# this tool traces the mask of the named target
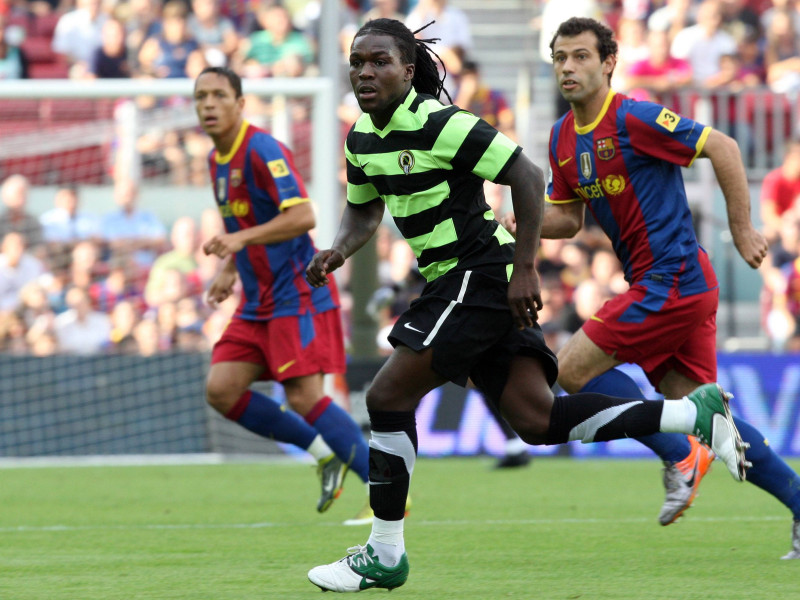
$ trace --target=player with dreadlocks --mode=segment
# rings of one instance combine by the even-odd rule
[[[635,401],[590,393],[554,398],[551,387],[557,377],[557,359],[545,343],[536,319],[542,305],[539,280],[534,264],[544,204],[544,175],[512,141],[475,115],[437,100],[444,87],[427,44],[435,40],[420,40],[400,21],[378,18],[357,31],[349,56],[349,78],[363,114],[346,137],[347,203],[332,248],[316,253],[306,269],[306,279],[314,286],[325,286],[328,274],[338,268],[376,232],[386,207],[417,257],[419,272],[428,280],[420,297],[399,317],[388,338],[395,350],[374,378],[366,397],[371,429],[369,456],[370,503],[375,515],[367,545],[351,548],[348,557],[310,570],[308,579],[323,590],[354,592],[373,587],[394,588],[404,584],[410,569],[403,536],[405,504],[417,451],[415,409],[426,394],[449,380],[464,386],[468,379],[491,401],[525,442],[532,444],[559,444],[579,439],[587,443],[651,434],[659,431],[700,432],[738,480],[744,473],[743,447],[729,413],[725,394],[715,383],[702,386],[681,400]],[[510,186],[517,223],[517,241],[497,222],[482,193],[485,180]]]

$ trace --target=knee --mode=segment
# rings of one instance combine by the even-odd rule
[[[208,404],[218,412],[224,415],[228,413],[236,404],[246,390],[242,390],[235,386],[226,385],[225,383],[217,379],[209,378],[206,383],[206,400]]]
[[[552,394],[548,394],[534,402],[529,399],[513,404],[517,409],[502,413],[507,421],[524,442],[531,445],[542,445],[547,443],[553,399]]]
[[[562,361],[559,357],[559,370],[557,380],[558,385],[566,392],[570,394],[578,393],[584,387],[587,382],[585,371],[577,368],[569,361]]]

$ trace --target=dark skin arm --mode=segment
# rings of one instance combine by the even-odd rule
[[[538,249],[544,211],[544,199],[545,183],[542,170],[530,161],[524,154],[520,154],[502,178],[496,182],[511,187],[512,204],[518,225],[517,231],[513,273],[508,287],[508,300],[516,326],[521,329],[532,326],[537,319],[537,312],[543,307],[539,277],[534,264],[535,256]]]
[[[382,220],[385,206],[382,200],[377,199],[364,205],[352,205],[348,203],[345,208],[336,237],[331,248],[317,252],[312,259],[306,269],[306,279],[313,287],[321,287],[327,284],[327,275],[342,266],[347,258],[351,256],[369,240],[378,228]]]

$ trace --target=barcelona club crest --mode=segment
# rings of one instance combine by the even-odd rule
[[[398,159],[398,163],[401,168],[406,175],[409,175],[415,164],[415,158],[411,151],[407,150],[403,150],[399,155]]]
[[[597,155],[599,159],[604,160],[609,160],[614,157],[615,153],[614,141],[612,137],[608,137],[597,140],[596,144],[597,148]]]
[[[242,169],[232,169],[230,178],[232,187],[238,187],[242,182]]]

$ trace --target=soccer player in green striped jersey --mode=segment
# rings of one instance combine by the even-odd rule
[[[353,126],[345,142],[348,201],[332,248],[318,252],[306,268],[306,277],[313,286],[326,285],[327,277],[376,232],[386,208],[417,257],[418,268],[428,282],[422,293],[398,319],[388,338],[395,349],[366,392],[371,429],[369,470],[370,502],[375,516],[367,545],[353,547],[346,558],[310,570],[308,579],[323,590],[354,592],[373,587],[396,588],[406,582],[410,570],[403,535],[405,505],[417,450],[415,410],[424,395],[449,380],[464,386],[469,378],[498,408],[523,441],[532,444],[605,441],[666,431],[699,432],[725,460],[734,477],[738,477],[744,450],[727,408],[727,395],[715,384],[706,385],[680,400],[634,401],[589,393],[554,398],[551,387],[557,376],[557,362],[536,321],[542,302],[534,258],[539,241],[545,189],[543,174],[511,140],[474,115],[437,100],[444,87],[427,45],[434,40],[420,40],[399,20],[379,19],[368,22],[356,33],[349,58],[351,84],[363,114]],[[517,241],[497,222],[482,193],[485,179],[510,187],[517,224]]]

